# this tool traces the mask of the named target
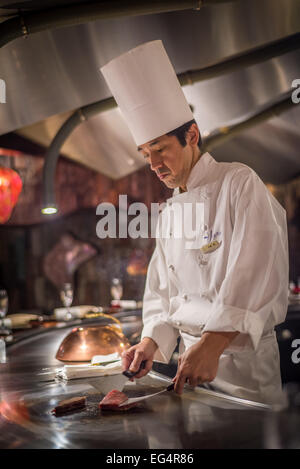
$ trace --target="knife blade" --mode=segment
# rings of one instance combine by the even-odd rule
[[[128,398],[125,402],[121,403],[118,407],[122,407],[125,406],[145,400],[163,393],[167,391],[170,391],[174,389],[174,387],[175,383],[173,383],[163,390],[159,391],[155,393],[149,394],[144,396],[132,398]]]
[[[106,394],[112,390],[122,391],[126,383],[143,369],[144,369],[147,361],[142,361],[140,367],[137,372],[133,372],[126,370],[120,374],[106,376],[89,379],[89,383],[95,388],[102,393]]]

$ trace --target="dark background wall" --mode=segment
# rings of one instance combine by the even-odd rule
[[[150,210],[152,202],[162,202],[172,194],[147,167],[122,179],[115,181],[64,158],[59,159],[56,177],[56,195],[59,212],[56,216],[46,217],[39,212],[42,206],[42,179],[43,157],[7,151],[0,164],[11,167],[20,173],[23,181],[23,189],[17,204],[8,222],[0,226],[0,282],[9,292],[9,313],[17,312],[21,310],[36,309],[50,310],[61,305],[58,288],[46,277],[44,266],[45,257],[57,246],[63,235],[67,233],[79,243],[86,243],[96,249],[95,255],[86,261],[79,263],[74,275],[75,293],[73,304],[108,305],[111,299],[110,284],[113,277],[121,277],[123,281],[124,299],[142,299],[144,287],[146,268],[154,248],[154,239],[98,239],[96,232],[96,225],[100,218],[96,213],[97,204],[108,201],[118,208],[118,198],[120,194],[127,194],[128,205],[133,202],[143,202]]]
[[[38,155],[7,156],[3,164],[9,160],[22,177],[24,186],[19,200],[9,221],[0,227],[0,284],[8,289],[10,302],[9,313],[18,312],[22,310],[42,309],[49,311],[61,305],[58,288],[45,276],[44,265],[45,256],[58,244],[64,234],[68,233],[78,241],[87,243],[96,249],[95,255],[86,261],[79,264],[73,278],[75,286],[74,304],[108,305],[111,299],[110,292],[110,284],[113,277],[122,277],[124,289],[123,298],[141,300],[144,288],[146,268],[154,248],[154,239],[113,239],[107,238],[101,241],[96,234],[96,225],[100,218],[96,214],[96,206],[101,202],[110,202],[117,206],[119,194],[127,194],[129,204],[135,201],[144,202],[150,210],[151,202],[162,202],[171,196],[171,191],[165,188],[149,168],[145,168],[117,181],[112,180],[62,157],[59,161],[56,180],[56,190],[58,205],[60,210],[59,214],[51,218],[45,218],[40,214],[43,158]],[[300,250],[299,179],[288,184],[268,187],[287,211],[289,235],[290,267],[290,279],[297,283],[300,272]],[[131,265],[139,266],[133,269],[127,269]]]

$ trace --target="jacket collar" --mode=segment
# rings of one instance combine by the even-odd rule
[[[207,177],[214,164],[217,164],[213,157],[207,152],[202,154],[197,162],[194,166],[191,171],[186,185],[188,191],[205,183]]]
[[[188,191],[205,184],[207,177],[211,170],[213,166],[217,164],[214,158],[207,152],[202,154],[197,162],[192,169],[188,178],[186,186]],[[180,194],[179,188],[175,188],[173,192],[173,197]]]

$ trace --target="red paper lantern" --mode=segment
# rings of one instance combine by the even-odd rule
[[[0,167],[0,223],[2,224],[6,222],[10,218],[12,211],[16,204],[20,193],[22,189],[22,181],[18,173],[10,168],[6,168]]]

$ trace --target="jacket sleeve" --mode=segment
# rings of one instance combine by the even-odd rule
[[[273,329],[276,324],[284,321],[286,315],[288,302],[288,253],[287,232],[285,211],[253,171],[249,170],[236,183],[232,208],[232,217],[233,229],[226,272],[217,298],[213,306],[213,311],[203,331],[238,331],[242,333],[234,340],[229,348],[243,347],[256,349],[264,331]]]
[[[149,337],[153,339],[159,347],[155,353],[154,360],[166,363],[169,361],[176,346],[179,333],[172,325],[167,322],[167,314],[169,310],[169,285],[165,257],[162,245],[162,240],[157,238],[156,243],[156,247],[149,264],[147,275],[145,291],[143,301],[143,325],[142,338]]]

